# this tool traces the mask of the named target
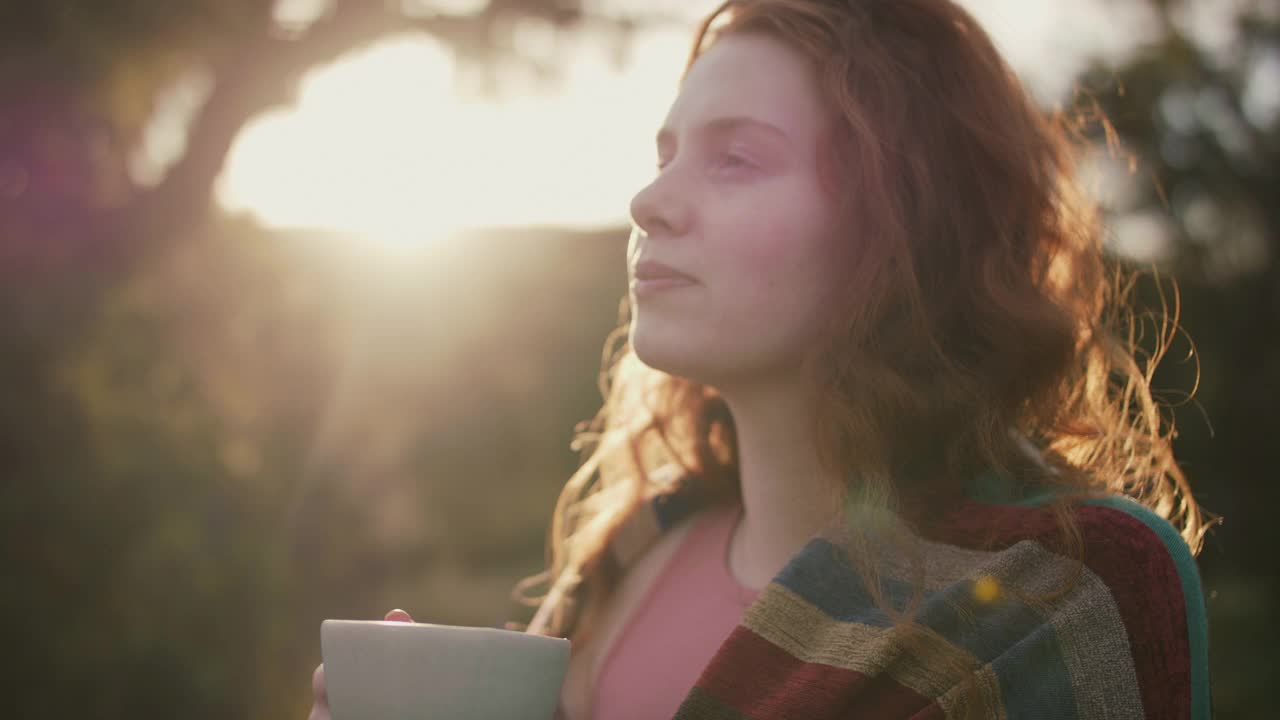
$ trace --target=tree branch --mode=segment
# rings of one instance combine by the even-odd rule
[[[146,245],[180,240],[186,228],[199,223],[208,214],[213,186],[239,130],[256,114],[294,101],[300,77],[310,68],[333,61],[348,52],[392,34],[412,31],[427,34],[452,48],[460,57],[502,59],[511,53],[495,32],[499,22],[515,17],[541,18],[562,27],[602,22],[630,33],[638,24],[635,16],[615,17],[581,12],[579,3],[556,0],[527,1],[494,0],[482,11],[466,15],[438,14],[416,16],[388,8],[390,4],[374,0],[345,0],[298,37],[285,37],[269,24],[256,36],[241,40],[211,61],[215,88],[189,130],[187,151],[159,185],[142,195],[129,213],[144,223],[145,231],[131,227],[125,251],[130,256],[146,252]],[[674,17],[645,15],[643,23],[673,22]]]

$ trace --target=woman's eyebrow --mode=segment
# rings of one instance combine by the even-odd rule
[[[745,116],[724,116],[709,121],[694,130],[695,134],[722,135],[740,129],[751,129],[762,130],[789,145],[791,141],[787,133],[777,126],[761,120]],[[656,141],[659,147],[674,142],[675,138],[675,131],[669,127],[664,127],[657,132]]]

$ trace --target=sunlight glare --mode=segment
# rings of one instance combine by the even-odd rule
[[[616,50],[608,33],[587,30],[546,37],[543,31],[525,39],[563,61],[563,83],[549,89],[528,69],[512,64],[499,67],[497,97],[459,97],[452,54],[427,34],[392,36],[305,75],[296,106],[261,115],[246,125],[234,143],[216,193],[225,210],[250,213],[268,227],[311,228],[343,232],[391,246],[414,246],[446,237],[462,227],[549,225],[597,228],[627,224],[630,197],[654,177],[653,136],[674,97],[690,39],[690,27],[667,27],[638,30],[624,69],[616,70],[610,60]],[[960,0],[980,18],[1041,101],[1051,105],[1069,95],[1071,78],[1091,54],[1123,55],[1147,27],[1139,15],[1110,10],[1101,0],[1087,0],[1074,11],[1031,9],[1011,0]],[[1054,28],[1091,24],[1107,25],[1114,32],[1069,45]],[[633,0],[594,0],[617,11],[637,6]],[[1049,62],[1045,62],[1045,39],[1059,37]],[[699,0],[689,3],[705,11],[715,3]]]
[[[562,90],[553,96],[511,76],[501,99],[458,99],[453,93],[453,59],[442,46],[423,36],[394,37],[305,76],[297,107],[265,115],[250,123],[237,139],[219,186],[219,201],[230,210],[251,212],[271,227],[317,227],[347,232],[385,243],[419,243],[441,238],[462,227],[555,224],[606,226],[626,223],[630,196],[652,176],[654,161],[651,138],[675,93],[686,40],[685,32],[651,32],[629,73],[617,73],[606,60],[605,38],[578,38],[570,52]]]
[[[432,201],[445,196],[449,173],[459,170],[445,143],[425,141],[458,133],[458,115],[441,111],[439,99],[452,87],[452,57],[436,44],[418,39],[392,38],[354,57],[308,74],[303,80],[297,108],[267,114],[245,128],[232,150],[228,170],[219,189],[222,202],[233,209],[251,208],[267,225],[323,227],[383,240],[436,235],[447,231],[456,223],[457,203]]]

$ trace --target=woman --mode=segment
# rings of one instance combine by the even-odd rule
[[[1207,642],[1201,589],[1193,558],[1208,526],[1171,454],[1169,429],[1151,398],[1148,373],[1168,342],[1164,332],[1154,353],[1132,345],[1123,282],[1102,263],[1098,217],[1074,186],[1071,127],[1065,118],[1043,118],[972,17],[948,0],[730,0],[700,28],[681,90],[656,138],[660,171],[632,202],[629,316],[607,370],[605,406],[579,442],[590,454],[565,487],[552,520],[550,568],[517,588],[552,581],[528,630],[571,638],[574,652],[559,711],[563,718],[1209,717]]]

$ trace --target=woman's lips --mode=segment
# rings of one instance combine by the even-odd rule
[[[696,280],[689,276],[676,270],[670,266],[656,261],[646,260],[636,265],[631,286],[636,298],[645,297],[666,290],[696,284]]]
[[[632,281],[631,286],[633,292],[637,299],[649,296],[670,289],[689,286],[696,284],[690,278],[678,276],[661,276],[642,279],[638,278]]]

